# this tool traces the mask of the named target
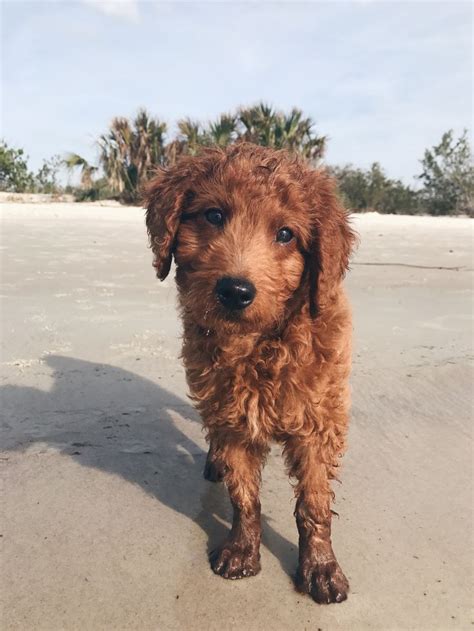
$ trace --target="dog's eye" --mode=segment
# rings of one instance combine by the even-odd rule
[[[217,226],[221,226],[224,222],[224,216],[222,212],[219,208],[210,208],[205,211],[205,215],[208,222],[212,224]]]
[[[276,237],[276,241],[280,243],[288,243],[292,240],[294,236],[292,231],[288,228],[287,227],[283,227],[277,232]]]

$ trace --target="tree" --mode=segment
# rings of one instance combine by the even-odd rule
[[[34,189],[34,175],[29,171],[27,162],[28,158],[25,154],[23,149],[10,148],[5,141],[1,139],[0,144],[0,191],[26,192]]]
[[[235,142],[245,140],[276,148],[285,148],[315,162],[323,155],[325,138],[315,134],[313,120],[304,117],[301,111],[295,108],[288,114],[274,110],[271,106],[261,103],[249,108],[242,108],[235,113],[223,113],[216,121],[206,124],[187,118],[177,121],[178,132],[174,139],[165,143],[166,124],[152,117],[144,110],[140,110],[133,120],[118,116],[113,119],[107,132],[100,136],[98,143],[100,151],[99,161],[105,175],[110,191],[124,201],[137,203],[141,186],[155,166],[174,165],[181,155],[196,155],[201,147],[213,145],[224,147]],[[66,160],[70,162],[70,168],[81,167],[82,177],[87,179],[92,175],[78,154],[71,154]]]
[[[60,191],[61,187],[58,182],[58,173],[64,162],[59,155],[53,155],[49,160],[44,160],[42,165],[35,176],[35,190],[38,192],[50,194],[56,194]]]
[[[303,113],[298,108],[293,108],[290,114],[277,113],[275,117],[275,146],[278,148],[286,149],[292,152],[297,152],[310,161],[317,162],[323,155],[325,148],[326,138],[322,136],[316,136],[313,131],[314,125],[313,121],[309,118],[303,117]]]
[[[251,107],[241,108],[238,113],[238,119],[240,124],[239,137],[246,141],[261,145],[270,147],[275,146],[275,137],[274,132],[275,118],[276,114],[272,107],[264,103],[261,103]]]
[[[340,193],[344,201],[345,205],[353,211],[362,211],[367,209],[367,201],[368,197],[367,190],[367,181],[366,174],[362,169],[356,168],[351,165],[346,165],[342,167],[334,166],[330,168],[332,174],[336,179],[338,183]]]
[[[209,143],[224,147],[234,143],[237,137],[237,116],[232,114],[221,114],[217,121],[210,124],[207,133]]]
[[[166,139],[167,125],[141,109],[133,120],[118,116],[112,120],[108,130],[98,141],[100,152],[99,162],[105,179],[95,181],[94,186],[89,190],[96,168],[75,153],[66,158],[68,168],[81,168],[81,196],[87,189],[95,196],[113,195],[126,202],[138,203],[140,187],[156,166],[173,166],[182,155],[196,155],[201,147],[213,146],[225,147],[234,143],[245,141],[277,149],[284,149],[302,156],[315,165],[323,157],[327,138],[317,134],[313,120],[296,107],[288,112],[278,110],[263,102],[248,107],[242,107],[233,112],[221,114],[216,120],[205,123],[187,117],[178,121],[176,135],[170,140]],[[410,214],[425,212],[432,214],[474,213],[474,177],[467,131],[455,142],[452,132],[443,135],[440,144],[426,151],[422,162],[423,172],[418,178],[424,186],[418,191],[398,180],[389,178],[377,161],[365,170],[348,165],[332,169],[338,180],[340,190],[348,207],[358,211],[373,210],[381,213]]]
[[[151,118],[145,110],[140,110],[132,122],[123,117],[113,118],[108,132],[100,137],[98,144],[100,149],[100,162],[112,191],[117,194],[125,201],[130,202],[138,201],[140,185],[147,178],[153,167],[164,163],[165,159],[164,135],[166,131],[166,124],[157,119]]]
[[[92,165],[83,157],[75,153],[69,153],[64,159],[64,164],[69,171],[72,171],[78,168],[80,169],[80,178],[81,188],[85,190],[91,189],[93,186],[93,181],[94,175],[97,171],[99,167]]]
[[[70,172],[80,168],[80,187],[70,187],[75,197],[76,201],[95,201],[99,199],[106,199],[112,197],[113,195],[108,186],[107,178],[103,177],[96,178],[99,171],[98,167],[90,164],[86,159],[79,155],[74,153],[69,153],[63,160],[64,165]]]
[[[364,170],[347,165],[343,167],[335,167],[331,169],[336,178],[345,203],[351,210],[358,211],[374,210],[381,213],[400,214],[414,214],[420,212],[420,207],[417,193],[399,180],[393,180],[387,177],[379,164],[374,162],[369,170]]]
[[[314,131],[314,123],[311,118],[305,117],[300,109],[293,108],[289,114],[275,110],[264,102],[248,108],[241,108],[238,113],[237,119],[240,125],[237,130],[239,138],[254,143],[278,149],[286,149],[291,152],[299,153],[307,159],[315,163],[322,157],[325,149],[326,138],[322,136],[317,136]]]
[[[420,195],[430,214],[439,215],[465,213],[472,216],[474,212],[474,169],[472,163],[471,150],[467,130],[455,141],[452,129],[444,133],[439,144],[425,151],[424,157],[421,161],[423,171],[417,178],[424,184]]]
[[[183,155],[196,155],[200,147],[209,144],[208,138],[200,122],[194,121],[189,118],[178,120],[178,134],[176,138],[165,147],[165,163],[171,165],[175,164],[178,158]]]

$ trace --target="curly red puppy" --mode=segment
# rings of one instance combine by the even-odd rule
[[[347,598],[348,582],[335,557],[331,543],[331,487],[344,448],[348,421],[351,344],[351,312],[341,284],[355,238],[330,176],[324,170],[314,169],[294,155],[249,144],[237,144],[225,149],[205,149],[200,155],[183,157],[174,168],[160,170],[145,190],[146,218],[158,278],[166,278],[174,255],[180,304],[184,327],[183,355],[190,392],[202,417],[210,445],[204,477],[226,482],[234,512],[232,528],[226,540],[210,556],[213,571],[228,579],[255,575],[260,569],[260,513],[259,490],[262,466],[271,440],[282,443],[290,475],[296,479],[296,520],[299,533],[299,564],[296,577],[296,587],[321,603],[339,602]]]

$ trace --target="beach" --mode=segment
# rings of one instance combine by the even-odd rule
[[[472,220],[461,217],[410,217],[367,213],[352,217],[361,240],[346,280],[354,314],[353,401],[349,439],[334,503],[333,540],[336,555],[351,584],[350,599],[339,605],[321,606],[295,591],[291,580],[297,564],[297,533],[293,515],[294,501],[279,446],[274,446],[264,471],[261,499],[263,520],[262,571],[257,577],[234,582],[213,575],[206,555],[225,535],[232,512],[224,487],[203,480],[206,445],[198,417],[189,400],[180,355],[180,329],[172,273],[162,284],[154,277],[142,209],[112,205],[61,203],[5,203],[1,206],[2,362],[1,386],[3,507],[2,512],[2,630],[150,630],[186,629],[441,631],[471,628],[472,545]]]

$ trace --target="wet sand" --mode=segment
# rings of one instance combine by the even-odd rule
[[[180,325],[176,315],[173,279],[160,283],[154,278],[141,209],[77,204],[3,204],[2,209],[2,449],[0,461],[4,483],[2,519],[2,629],[45,630],[285,629],[338,630],[458,630],[472,628],[470,613],[472,574],[471,554],[472,510],[472,221],[467,219],[365,215],[353,218],[362,240],[346,283],[354,306],[353,408],[349,444],[335,506],[334,546],[353,589],[346,603],[321,607],[293,591],[291,578],[298,558],[292,494],[278,446],[274,448],[265,470],[262,497],[264,528],[261,574],[254,578],[230,583],[211,573],[206,554],[225,534],[231,512],[224,488],[202,480],[205,446],[197,414],[188,401],[179,352]]]

